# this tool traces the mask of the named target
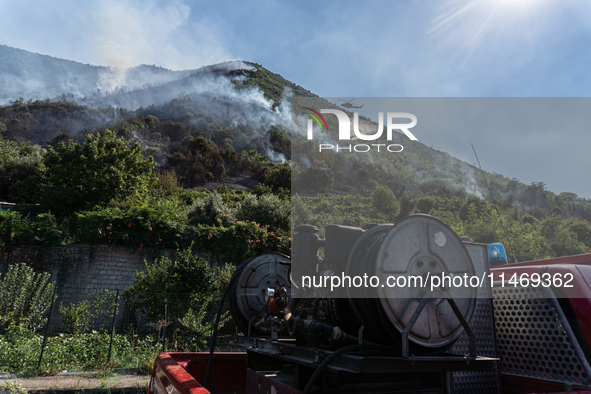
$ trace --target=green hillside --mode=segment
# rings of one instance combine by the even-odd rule
[[[294,223],[308,222],[322,226],[331,222],[365,227],[373,222],[390,222],[412,213],[427,213],[440,217],[461,235],[468,235],[478,242],[504,242],[519,260],[589,252],[591,247],[591,201],[569,193],[552,193],[541,181],[527,185],[499,174],[486,173],[492,197],[479,170],[468,164],[418,142],[405,145],[405,155],[370,155],[317,154],[308,141],[289,133],[290,118],[281,109],[281,104],[290,97],[311,97],[322,108],[333,106],[309,91],[256,63],[229,62],[195,70],[173,81],[105,94],[81,100],[73,96],[66,96],[59,100],[20,100],[11,96],[12,104],[0,108],[0,200],[18,203],[40,203],[40,209],[64,216],[95,217],[90,212],[103,209],[135,210],[152,199],[173,199],[176,208],[187,214],[173,233],[186,240],[186,227],[200,224],[232,226],[232,221],[246,216],[235,215],[250,190],[259,198],[274,195],[278,201],[284,201],[293,183],[296,187]],[[146,158],[153,158],[156,172],[138,188],[123,188],[107,200],[67,203],[74,187],[80,201],[89,198],[79,185],[69,183],[55,180],[55,172],[63,157],[77,155],[75,146],[106,134],[107,129]],[[261,224],[288,230],[284,208],[270,204],[284,213],[272,212],[258,219]],[[209,201],[207,190],[219,190],[221,201]],[[129,242],[124,237],[109,240],[116,243]],[[115,107],[108,104],[115,101],[121,104]],[[89,176],[80,176],[83,184]],[[122,103],[134,103],[127,108]]]

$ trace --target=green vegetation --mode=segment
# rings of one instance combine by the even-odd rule
[[[315,196],[303,196],[297,195],[292,198],[294,206],[294,222],[314,224],[322,228],[325,224],[336,223],[345,225],[366,227],[370,224],[392,222],[414,213],[429,214],[442,220],[461,236],[470,236],[472,241],[486,243],[500,242],[504,244],[511,262],[513,254],[518,261],[525,261],[586,253],[591,253],[591,224],[584,220],[576,218],[564,219],[556,212],[541,220],[536,219],[529,215],[521,215],[517,209],[501,210],[496,206],[475,196],[464,197],[437,197],[433,196],[421,197],[406,192],[398,199],[378,185],[371,197],[355,196],[340,196],[332,194],[323,194]],[[382,207],[387,203],[393,203],[392,209],[386,211]],[[383,199],[377,197],[388,196]]]
[[[112,314],[116,306],[115,301],[115,292],[106,290],[97,290],[89,295],[92,301],[84,300],[66,307],[62,305],[59,306],[59,310],[63,317],[61,323],[71,331],[76,336],[88,331],[92,323],[98,320],[105,319]]]
[[[146,270],[142,272],[137,272],[133,285],[124,291],[123,297],[129,305],[142,313],[143,319],[158,321],[157,328],[160,336],[162,328],[168,327],[169,338],[184,348],[205,348],[212,328],[211,306],[215,296],[229,280],[228,276],[234,271],[227,266],[217,270],[211,268],[207,261],[199,257],[194,256],[190,248],[179,253],[175,260],[163,257],[151,265],[146,265]],[[226,311],[221,320],[222,327],[230,319]],[[171,293],[175,293],[176,303],[170,300]],[[161,307],[168,304],[168,308]]]
[[[15,201],[32,202],[29,197],[33,191],[31,185],[23,181],[37,173],[41,164],[41,159],[46,151],[39,146],[33,145],[27,142],[17,143],[17,142],[0,139],[0,200],[5,201]]]
[[[316,95],[298,85],[295,84],[287,80],[280,75],[272,72],[268,70],[256,63],[248,63],[256,68],[256,71],[246,71],[248,78],[241,83],[239,82],[234,82],[236,87],[240,88],[253,87],[255,86],[261,89],[264,93],[267,99],[273,101],[275,106],[280,104],[286,88],[290,89],[295,96],[308,97],[315,97]]]
[[[0,248],[16,245],[34,245],[53,246],[61,244],[67,239],[69,235],[67,227],[67,223],[63,222],[59,225],[51,213],[39,214],[34,222],[19,212],[11,211],[0,211]]]
[[[11,326],[18,326],[25,330],[34,331],[42,326],[44,322],[42,318],[50,305],[53,292],[54,286],[50,281],[50,273],[36,273],[29,267],[23,263],[10,265],[6,274],[0,274],[0,333]]]
[[[0,371],[9,371],[24,376],[53,374],[64,369],[77,372],[98,370],[104,373],[115,367],[131,368],[140,367],[144,373],[150,373],[154,358],[162,349],[162,344],[167,342],[167,349],[175,351],[192,351],[206,348],[212,327],[212,301],[218,301],[216,294],[227,286],[234,267],[226,265],[214,271],[204,259],[195,257],[189,249],[178,253],[177,258],[162,258],[143,272],[138,272],[133,285],[123,293],[128,306],[139,312],[143,325],[153,329],[138,334],[138,326],[129,326],[124,335],[111,333],[108,327],[114,312],[117,317],[118,310],[114,291],[98,290],[90,294],[90,298],[65,306],[59,305],[63,325],[67,327],[70,333],[44,337],[35,333],[44,321],[41,317],[49,306],[50,298],[53,294],[53,286],[48,282],[49,274],[36,274],[24,264],[11,265],[8,273],[0,278]],[[222,326],[230,320],[227,311],[220,320]],[[37,367],[43,344],[45,344],[41,366]]]
[[[127,368],[134,368],[145,363],[153,364],[154,358],[161,350],[152,337],[148,336],[141,338],[131,335],[113,335],[113,341],[111,363],[107,362],[110,336],[107,332],[95,332],[76,335],[60,335],[47,338],[43,361],[39,370],[37,366],[43,340],[42,336],[16,326],[11,326],[5,333],[0,335],[0,370],[10,371],[24,377],[39,375],[51,375],[63,370],[84,371],[107,371],[114,367]]]
[[[89,135],[81,145],[74,141],[67,145],[63,143],[55,150],[50,146],[47,153],[43,158],[44,170],[40,172],[38,199],[44,207],[56,213],[66,214],[92,208],[106,204],[116,199],[121,199],[144,193],[150,183],[150,174],[154,164],[153,159],[143,157],[139,143],[131,147],[121,138],[117,139],[113,133],[108,130],[97,135]]]
[[[215,279],[215,270],[203,259],[192,255],[190,248],[179,253],[178,258],[174,260],[163,257],[151,265],[146,265],[146,270],[142,272],[137,272],[133,285],[124,292],[124,298],[137,309],[141,309],[151,321],[161,317],[163,312],[161,306],[166,304],[166,297],[168,293],[195,294],[194,302],[199,303],[205,298],[210,298],[212,293],[218,289]],[[172,315],[178,316],[182,311],[170,311]]]

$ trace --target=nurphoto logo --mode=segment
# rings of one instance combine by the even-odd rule
[[[321,109],[319,112],[311,108],[305,107],[311,119],[308,119],[307,128],[307,140],[313,140],[313,133],[314,120],[319,126],[321,131],[325,128],[328,132],[328,126],[326,121],[322,114],[332,114],[336,116],[339,124],[339,141],[356,139],[364,141],[373,141],[378,139],[382,136],[384,129],[384,112],[378,112],[378,127],[376,132],[372,134],[361,133],[359,126],[359,113],[354,111],[353,124],[353,130],[354,136],[351,135],[351,122],[349,116],[343,111],[335,109]],[[413,127],[417,124],[417,120],[416,116],[410,113],[398,112],[388,112],[386,116],[386,137],[389,142],[393,137],[393,130],[401,130],[411,141],[419,141],[409,129]],[[402,152],[403,146],[399,144],[360,144],[340,146],[333,144],[323,143],[319,145],[319,151],[330,150],[338,152],[342,151],[363,153],[375,149],[379,152],[381,148],[385,147],[388,152]],[[410,123],[395,123],[394,119],[410,119]]]

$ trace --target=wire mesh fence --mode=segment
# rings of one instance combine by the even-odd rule
[[[73,369],[83,369],[84,364],[73,358],[84,358],[90,360],[86,365],[92,365],[95,370],[97,364],[121,364],[124,357],[133,368],[133,360],[135,356],[135,367],[139,367],[140,359],[148,357],[147,364],[152,360],[154,355],[162,351],[204,351],[209,347],[215,315],[222,295],[218,292],[204,296],[182,293],[135,293],[133,298],[124,292],[104,289],[95,289],[92,293],[80,294],[76,298],[64,291],[54,291],[49,309],[44,316],[38,335],[40,346],[36,368],[38,371],[43,366],[56,364],[55,358],[60,358],[61,365],[76,365]],[[227,334],[234,331],[229,327],[229,319],[226,311],[221,321],[227,326],[222,332]],[[69,346],[75,346],[71,352],[63,349]]]

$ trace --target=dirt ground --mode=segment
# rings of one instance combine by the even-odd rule
[[[59,375],[43,377],[29,378],[16,378],[12,375],[8,374],[4,374],[0,375],[0,386],[6,381],[17,381],[26,391],[60,391],[64,390],[71,391],[91,391],[88,389],[118,389],[109,391],[117,392],[121,389],[135,389],[140,391],[147,392],[150,376],[144,375],[130,375],[122,372],[111,374],[105,377],[94,377],[91,375]]]

